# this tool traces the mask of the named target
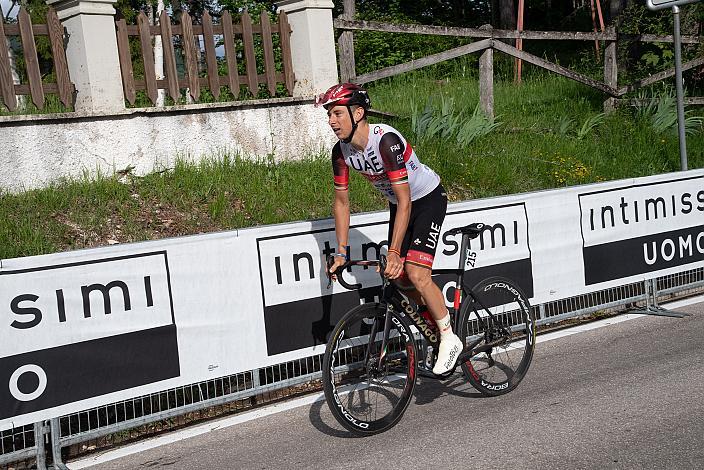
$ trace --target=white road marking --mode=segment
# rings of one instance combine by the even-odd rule
[[[312,404],[324,400],[324,394],[320,392],[312,395],[290,400],[196,426],[166,434],[102,453],[73,461],[68,464],[70,470],[79,470],[110,461],[207,433],[281,412]],[[625,314],[597,321],[555,332],[539,335],[536,343],[544,342],[600,328],[643,317],[643,314]],[[659,305],[672,310],[704,301],[704,295]]]

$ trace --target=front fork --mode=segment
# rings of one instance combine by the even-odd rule
[[[388,346],[389,335],[391,327],[391,323],[390,304],[387,304],[384,325],[384,331],[382,339],[381,350],[379,357],[378,367],[380,371],[381,370],[384,358],[386,357]]]
[[[384,322],[382,341],[379,352],[377,362],[374,367],[378,370],[382,369],[383,362],[387,353],[389,336],[391,325],[391,316],[389,310],[389,304],[387,304],[386,312]],[[379,331],[380,322],[379,318],[375,318],[370,331],[369,340],[365,352],[364,363],[366,367],[370,366],[370,361],[374,356],[375,352],[373,346],[376,342],[375,339]]]

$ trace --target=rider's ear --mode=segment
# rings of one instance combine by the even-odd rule
[[[353,111],[355,122],[357,122],[361,121],[364,117],[365,113],[364,109],[360,106],[356,106],[354,110]]]

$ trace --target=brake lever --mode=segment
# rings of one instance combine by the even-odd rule
[[[325,272],[328,279],[327,287],[325,288],[330,289],[333,281],[332,277],[333,275],[330,271],[330,269],[334,263],[334,257],[329,255],[328,255],[326,259],[326,267]]]
[[[333,275],[337,275],[337,281],[344,287],[349,290],[358,290],[362,288],[362,284],[350,284],[344,279],[343,274],[344,270],[349,267],[349,263],[346,263],[338,267],[335,273],[331,273],[330,269],[334,263],[334,256],[328,256],[326,262],[326,274],[328,278],[327,290],[332,286],[333,279]]]

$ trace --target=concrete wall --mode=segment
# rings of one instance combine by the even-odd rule
[[[134,166],[133,174],[144,175],[154,170],[172,166],[177,157],[187,157],[193,161],[227,152],[253,158],[272,155],[278,160],[297,159],[312,153],[329,152],[336,138],[329,128],[324,110],[313,107],[311,99],[282,98],[222,104],[180,106],[164,109],[144,108],[106,115],[78,114],[0,117],[0,192],[15,192],[44,187],[63,177],[79,177],[84,174],[109,174]]]
[[[254,158],[273,155],[276,160],[291,159],[330,150],[336,138],[328,127],[325,110],[314,108],[312,98],[337,82],[337,72],[332,17],[333,2],[329,0],[285,0],[278,2],[280,10],[287,12],[292,29],[292,61],[296,78],[295,97],[230,103],[192,105],[163,108],[125,109],[114,27],[114,0],[47,0],[57,11],[67,34],[67,57],[71,78],[76,87],[76,112],[58,115],[0,116],[0,192],[16,192],[44,187],[64,177],[74,178],[84,175],[109,174],[129,168],[137,175],[172,166],[176,158],[187,158],[194,161],[227,153]]]

